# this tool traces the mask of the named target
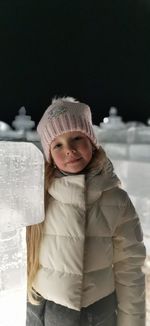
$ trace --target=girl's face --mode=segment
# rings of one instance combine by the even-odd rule
[[[64,172],[77,173],[81,171],[87,166],[90,161],[92,157],[92,152],[93,148],[91,143],[88,137],[82,133],[77,131],[71,131],[73,132],[68,132],[61,135],[56,138],[52,143],[50,149],[51,155],[54,162],[57,167]]]

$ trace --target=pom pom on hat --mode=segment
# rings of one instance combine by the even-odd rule
[[[85,134],[91,141],[94,146],[98,148],[96,137],[93,130],[92,121],[91,111],[89,106],[83,103],[77,101],[71,97],[63,97],[58,99],[54,98],[51,104],[44,113],[37,127],[37,131],[40,137],[41,142],[45,156],[47,161],[50,162],[50,146],[52,142],[56,137],[61,135],[67,132],[74,131],[79,131]]]

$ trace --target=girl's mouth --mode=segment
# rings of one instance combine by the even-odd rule
[[[82,159],[80,158],[76,158],[78,159],[73,159],[67,162],[67,164],[72,164],[77,162]]]

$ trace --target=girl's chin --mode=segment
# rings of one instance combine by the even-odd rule
[[[63,171],[67,173],[67,172],[70,173],[75,173],[73,174],[78,173],[79,173],[83,171],[86,166],[83,166],[83,165],[79,167],[69,167],[63,170]]]

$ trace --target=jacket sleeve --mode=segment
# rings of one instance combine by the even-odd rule
[[[146,256],[145,247],[143,243],[143,235],[139,219],[134,207],[129,197],[126,192],[123,192],[125,196],[123,200],[124,204],[122,209],[118,226],[117,226],[113,237],[114,253],[114,263],[113,263],[115,278],[115,283],[117,299],[118,303],[117,318],[117,326],[145,326],[145,277],[142,271],[142,267],[144,264],[145,258]]]

